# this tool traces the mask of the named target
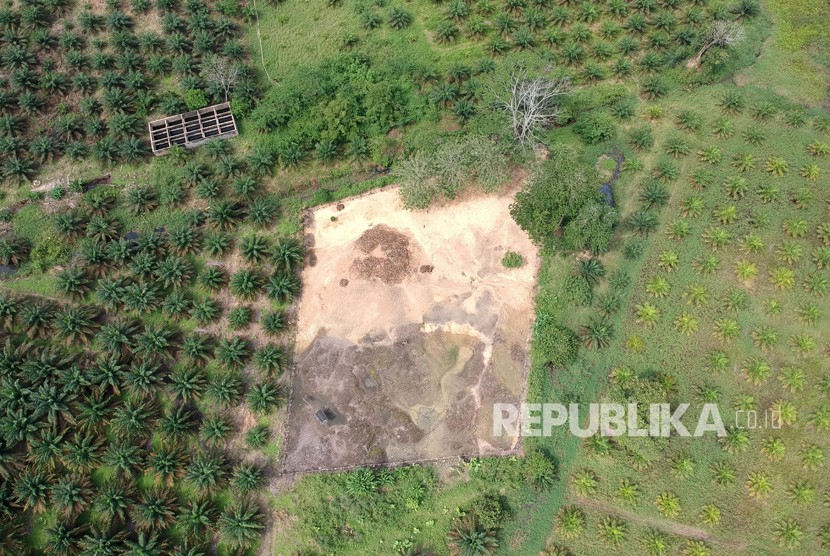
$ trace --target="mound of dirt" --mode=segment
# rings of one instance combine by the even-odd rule
[[[351,270],[357,277],[367,280],[377,278],[388,285],[401,283],[409,273],[411,256],[408,236],[388,226],[381,224],[367,230],[355,241],[354,245],[358,251],[367,255],[356,257],[352,263]]]

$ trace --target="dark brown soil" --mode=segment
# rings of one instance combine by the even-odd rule
[[[402,233],[388,226],[381,224],[367,230],[355,241],[355,246],[359,252],[366,254],[366,257],[356,257],[352,264],[351,270],[358,277],[367,280],[376,278],[388,285],[401,283],[410,272],[410,266],[411,256],[408,237]]]
[[[504,387],[491,369],[484,367],[484,344],[467,336],[442,332],[422,333],[415,327],[407,335],[390,345],[387,338],[373,338],[358,346],[332,337],[319,337],[298,362],[294,377],[289,437],[282,471],[291,472],[334,469],[359,465],[391,464],[457,456],[474,456],[511,449],[510,438],[488,439],[487,449],[477,442],[489,429],[492,406],[481,401],[518,401]],[[334,418],[324,425],[314,415],[319,410],[328,410]]]

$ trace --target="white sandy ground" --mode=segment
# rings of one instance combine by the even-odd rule
[[[306,266],[302,274],[303,296],[299,309],[296,348],[298,353],[305,351],[320,331],[358,343],[366,336],[376,337],[384,334],[394,341],[395,330],[403,324],[421,323],[434,308],[461,295],[474,294],[464,302],[464,310],[475,313],[475,301],[487,290],[505,307],[525,313],[528,326],[532,319],[533,292],[538,259],[536,247],[508,214],[513,195],[484,196],[423,211],[408,211],[403,208],[397,188],[390,188],[355,200],[346,200],[341,212],[332,204],[316,210],[311,227],[305,230],[315,235],[314,249],[318,263],[314,266]],[[380,223],[406,233],[416,241],[409,243],[413,254],[411,276],[403,284],[388,286],[377,280],[363,281],[351,276],[349,270],[354,257],[362,256],[353,245],[363,232]],[[508,249],[522,254],[526,262],[520,269],[505,269],[500,260]],[[420,265],[433,265],[432,273],[418,273]],[[345,289],[338,284],[343,277],[350,281]]]

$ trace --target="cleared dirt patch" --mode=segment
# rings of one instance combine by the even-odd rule
[[[508,215],[512,194],[477,197],[418,212],[403,210],[396,187],[317,209],[306,224],[306,234],[312,234],[317,264],[305,267],[299,312],[292,399],[283,471],[293,472],[510,452],[518,448],[515,439],[491,437],[492,403],[518,403],[524,395],[535,278],[538,262],[537,249]],[[508,249],[520,253],[527,263],[519,269],[505,269],[500,261]],[[327,423],[315,415],[328,409]]]

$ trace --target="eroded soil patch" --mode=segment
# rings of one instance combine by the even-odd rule
[[[534,245],[508,215],[512,195],[478,197],[419,212],[404,211],[396,189],[392,188],[318,209],[308,221],[307,236],[311,235],[318,264],[303,269],[303,291],[299,309],[292,397],[283,471],[295,472],[514,452],[519,447],[515,438],[492,437],[492,403],[519,403],[524,395],[538,253]],[[508,249],[522,254],[527,263],[520,269],[505,269],[500,261]]]

